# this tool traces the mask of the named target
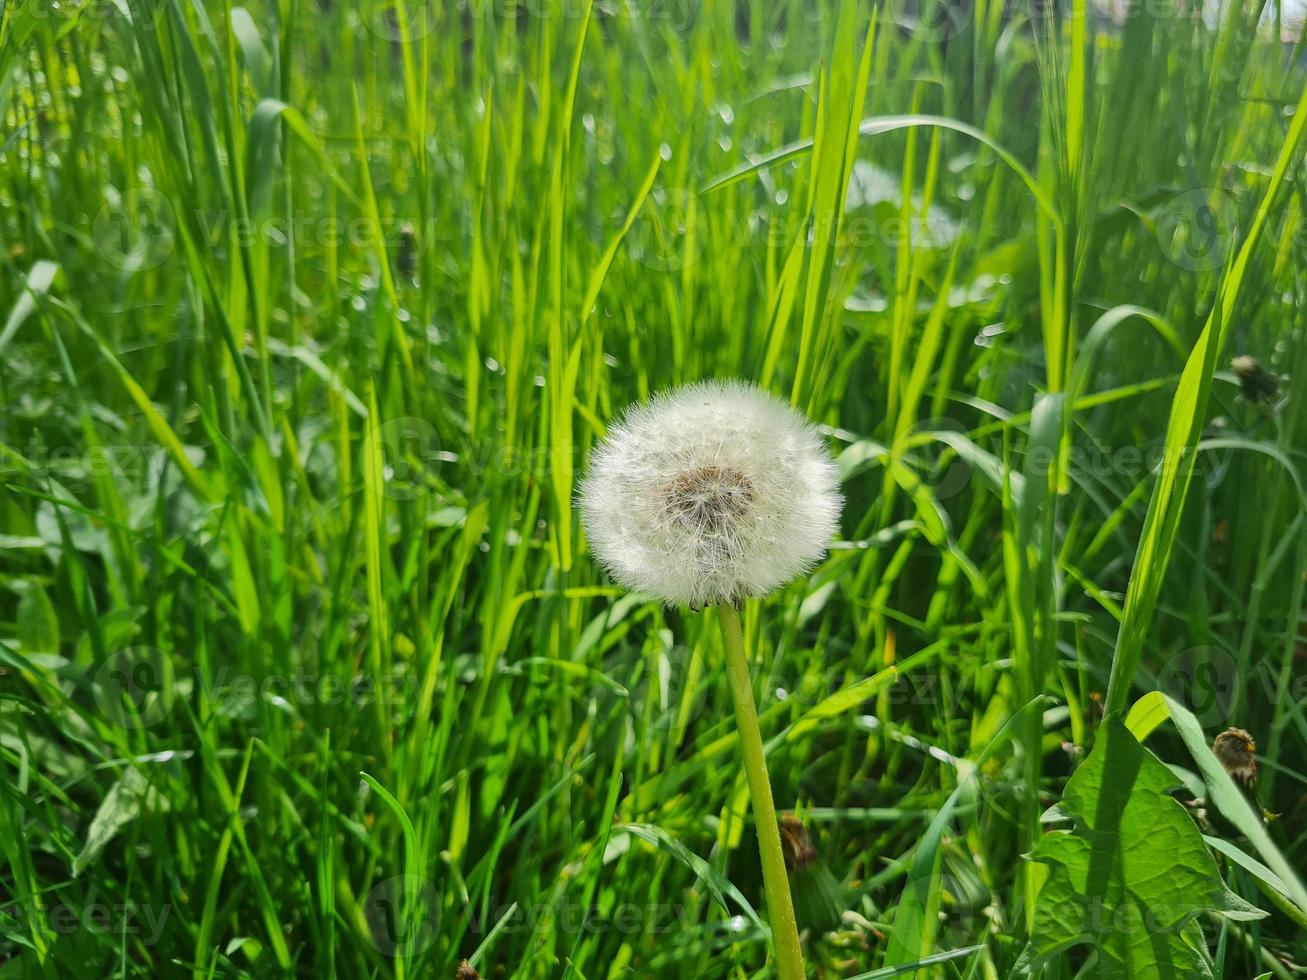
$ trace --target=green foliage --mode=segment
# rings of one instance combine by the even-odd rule
[[[32,580],[27,582],[17,608],[17,636],[20,647],[27,653],[54,653],[60,649],[60,630],[56,612],[46,592],[39,582]]]
[[[1216,911],[1233,920],[1257,919],[1265,915],[1228,889],[1197,825],[1170,793],[1178,785],[1175,775],[1136,740],[1118,716],[1109,716],[1100,728],[1093,751],[1068,781],[1057,812],[1074,823],[1074,830],[1047,832],[1031,856],[1051,869],[1038,895],[1034,932],[1019,966],[1029,971],[1070,947],[1086,944],[1098,955],[1093,977],[1163,980],[1214,976],[1213,968],[1198,916]]]
[[[698,617],[622,595],[593,566],[570,502],[589,447],[624,405],[699,377],[748,377],[803,406],[839,450],[847,505],[839,542],[814,574],[743,613],[776,803],[802,818],[844,904],[836,930],[807,938],[808,962],[825,976],[1007,977],[1029,935],[1039,817],[1094,739],[1101,700],[1163,689],[1196,717],[1157,710],[1150,748],[1199,771],[1186,780],[1247,837],[1222,844],[1228,888],[1273,912],[1254,925],[1229,920],[1209,945],[1224,977],[1246,978],[1307,961],[1301,922],[1307,701],[1297,679],[1307,563],[1302,452],[1307,431],[1307,227],[1303,219],[1304,43],[1280,5],[704,0],[358,0],[0,0],[0,977],[451,977],[462,959],[502,980],[767,976],[761,889],[718,638]],[[1231,797],[1205,745],[1228,724],[1256,736],[1266,827]],[[1228,362],[1250,355],[1279,382],[1249,399]],[[1081,949],[1048,966],[1066,978]]]

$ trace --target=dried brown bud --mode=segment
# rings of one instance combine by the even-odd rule
[[[1213,752],[1231,777],[1246,786],[1252,783],[1257,776],[1256,743],[1247,731],[1236,728],[1230,728],[1217,736],[1213,744]]]
[[[792,815],[785,815],[780,822],[782,847],[794,903],[796,919],[800,928],[822,934],[839,927],[846,905],[843,889],[819,855],[801,821]]]
[[[809,865],[818,857],[806,829],[798,818],[792,815],[784,815],[780,822],[780,828],[783,853],[787,870],[793,872]]]
[[[1265,403],[1271,401],[1278,391],[1279,381],[1276,375],[1265,368],[1254,357],[1242,355],[1232,359],[1231,368],[1239,381],[1241,393],[1246,400],[1255,403]]]
[[[396,260],[396,267],[401,276],[412,278],[417,272],[417,245],[415,228],[411,222],[405,222],[400,231],[399,249]]]

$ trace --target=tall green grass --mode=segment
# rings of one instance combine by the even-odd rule
[[[816,573],[743,616],[778,806],[799,813],[848,900],[845,922],[806,951],[821,975],[1007,976],[1025,941],[1042,867],[1022,860],[1102,717],[1159,688],[1189,707],[1205,740],[1236,724],[1257,738],[1268,838],[1290,866],[1302,867],[1307,691],[1297,683],[1307,554],[1303,501],[1307,232],[1303,223],[1304,49],[1273,34],[1278,5],[1011,5],[539,0],[531,4],[293,0],[250,5],[164,0],[3,3],[0,32],[0,976],[452,976],[462,958],[491,977],[767,976],[761,885],[717,636],[696,618],[617,593],[591,565],[570,502],[588,448],[625,404],[708,375],[757,379],[829,428],[848,496],[842,538]],[[1288,976],[1307,952],[1292,906],[1259,923],[1210,927],[1225,977]],[[1149,743],[1202,796],[1193,730],[1162,727]],[[1228,363],[1251,354],[1280,379],[1268,399],[1248,398]],[[1257,902],[1256,877],[1230,859],[1230,887]]]

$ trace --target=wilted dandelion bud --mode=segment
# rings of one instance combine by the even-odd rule
[[[1243,729],[1231,728],[1217,735],[1212,747],[1213,752],[1231,777],[1245,787],[1253,783],[1257,777],[1256,744],[1251,735]]]
[[[1279,386],[1279,380],[1275,374],[1265,368],[1253,356],[1241,355],[1232,359],[1231,368],[1239,381],[1241,393],[1247,401],[1255,403],[1265,403],[1275,399]]]
[[[1256,744],[1251,734],[1245,730],[1237,728],[1229,728],[1216,736],[1211,749],[1225,770],[1238,785],[1257,815],[1265,821],[1269,816],[1260,803],[1258,784],[1258,768],[1256,758]],[[1209,815],[1216,829],[1227,836],[1239,836],[1241,832],[1213,808],[1209,808]]]
[[[817,431],[801,414],[770,394],[742,382],[702,382],[660,396],[647,405],[633,406],[592,453],[590,471],[580,488],[579,505],[587,535],[597,560],[623,585],[673,604],[704,605],[766,594],[792,580],[820,559],[837,527],[842,502],[833,461]]]
[[[417,245],[416,232],[411,222],[405,222],[401,229],[398,253],[396,259],[396,268],[400,275],[407,278],[415,277],[417,270]]]
[[[837,928],[841,922],[845,906],[843,889],[816,850],[804,825],[793,815],[785,815],[780,821],[781,839],[786,868],[789,877],[797,921],[800,928],[823,934]]]

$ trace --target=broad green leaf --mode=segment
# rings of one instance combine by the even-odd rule
[[[1144,741],[1157,727],[1169,718],[1170,714],[1164,695],[1155,691],[1141,697],[1131,708],[1125,719],[1125,725],[1140,742]]]
[[[1232,919],[1255,919],[1266,915],[1228,890],[1195,822],[1169,793],[1176,784],[1175,775],[1137,741],[1115,713],[1104,721],[1091,754],[1067,782],[1060,810],[1076,824],[1073,830],[1046,833],[1031,856],[1051,869],[1037,900],[1034,932],[1018,966],[1028,973],[1072,946],[1089,945],[1098,954],[1094,976],[1107,980],[1190,980],[1213,977],[1212,964],[1197,917],[1206,912],[1219,912]]]

